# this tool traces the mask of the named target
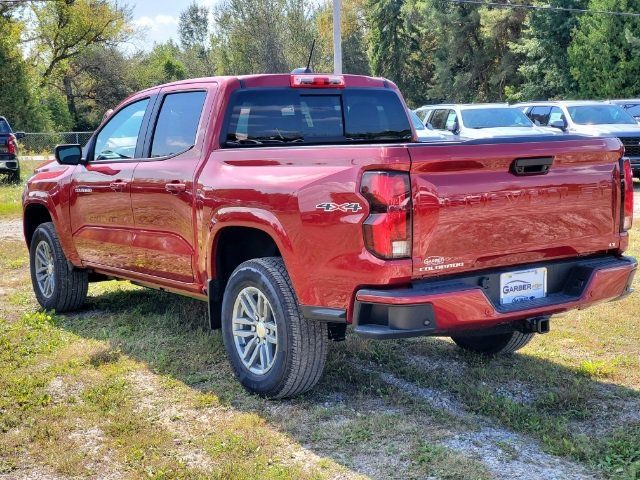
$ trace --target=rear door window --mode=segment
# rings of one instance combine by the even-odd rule
[[[1,118],[0,119],[0,134],[7,134],[11,133],[11,130],[7,121]]]
[[[391,90],[357,89],[319,94],[304,90],[280,89],[239,90],[233,95],[227,116],[227,126],[222,143],[228,147],[312,143],[345,143],[363,141],[406,141],[411,139],[412,132],[406,112],[398,96]]]
[[[193,91],[167,94],[164,98],[156,124],[151,149],[151,157],[160,157],[174,155],[188,149],[194,145],[201,115],[206,95],[205,91]]]

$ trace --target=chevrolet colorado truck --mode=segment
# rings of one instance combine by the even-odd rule
[[[33,288],[41,307],[61,312],[81,308],[90,282],[114,278],[207,301],[211,326],[221,328],[226,352],[239,381],[249,390],[273,398],[289,397],[310,389],[322,375],[329,340],[343,340],[348,323],[359,336],[382,339],[435,335],[451,337],[463,349],[484,354],[510,353],[524,346],[537,333],[548,332],[550,315],[622,297],[630,292],[637,261],[624,255],[632,220],[633,192],[630,164],[618,139],[572,136],[518,137],[418,143],[399,89],[389,80],[353,75],[279,74],[186,80],[144,90],[126,99],[104,120],[83,151],[78,144],[57,146],[56,159],[37,169],[24,190],[24,235],[29,248]]]
[[[6,174],[7,180],[11,183],[19,183],[20,179],[20,167],[17,155],[17,141],[25,136],[24,132],[14,132],[6,118],[0,116],[0,173]]]

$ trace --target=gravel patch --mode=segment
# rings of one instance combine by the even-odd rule
[[[0,240],[23,240],[23,232],[22,219],[6,219],[4,220],[0,220]]]

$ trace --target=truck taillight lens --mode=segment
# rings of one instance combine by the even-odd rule
[[[622,174],[623,178],[622,191],[623,209],[622,228],[624,232],[632,228],[634,199],[633,197],[634,193],[633,186],[633,175],[630,160],[627,158],[622,158]]]
[[[12,137],[9,137],[7,141],[7,153],[11,155],[15,155],[16,153],[16,146],[15,142]]]
[[[367,249],[377,256],[384,259],[391,259],[406,258],[411,256],[412,233],[412,213],[411,192],[409,174],[404,172],[372,171],[363,174],[361,186],[361,193],[367,199],[370,209],[370,213],[364,224],[364,238]]]

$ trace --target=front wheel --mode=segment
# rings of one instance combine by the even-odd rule
[[[68,262],[64,254],[55,229],[51,222],[40,224],[33,235],[30,246],[30,269],[33,288],[38,302],[44,309],[60,312],[75,310],[82,306],[86,298],[88,289],[88,273],[83,270],[74,269]]]
[[[518,331],[508,332],[510,333],[476,336],[456,336],[452,337],[453,341],[461,348],[465,350],[486,355],[510,354],[526,346],[534,337],[534,333],[523,333]]]
[[[295,396],[312,388],[321,377],[326,359],[328,337],[326,324],[305,319],[301,314],[296,297],[282,259],[278,257],[267,257],[247,261],[238,266],[231,276],[225,289],[222,307],[222,331],[225,348],[234,372],[243,386],[251,391],[270,398],[282,398]]]

